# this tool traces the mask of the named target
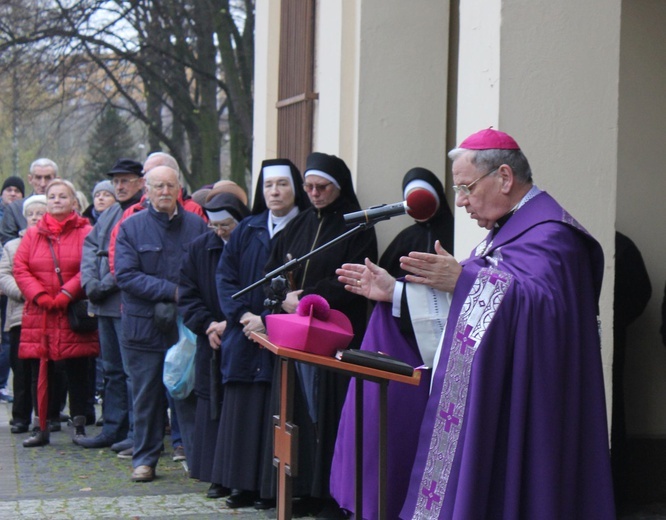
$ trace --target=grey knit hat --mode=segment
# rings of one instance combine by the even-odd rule
[[[92,192],[92,196],[94,200],[96,194],[100,191],[106,191],[110,193],[115,197],[115,190],[113,185],[110,180],[104,180],[97,183],[94,188]]]

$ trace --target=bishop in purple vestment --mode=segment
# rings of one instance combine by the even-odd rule
[[[598,322],[598,306],[603,270],[603,255],[600,245],[550,196],[533,185],[529,163],[514,140],[506,134],[488,128],[469,137],[451,153],[456,204],[491,233],[462,264],[437,245],[436,254],[412,253],[402,259],[401,267],[412,274],[407,276],[405,287],[416,283],[452,294],[452,298],[418,438],[418,445],[410,477],[407,495],[399,517],[406,519],[615,519]],[[399,301],[404,287],[370,261],[364,265],[346,264],[337,272],[348,290],[381,301]]]

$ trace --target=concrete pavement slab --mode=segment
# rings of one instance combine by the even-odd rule
[[[160,519],[205,519],[232,517],[236,519],[265,519],[276,518],[275,510],[258,511],[251,508],[234,510],[227,508],[223,499],[213,500],[204,497],[209,484],[189,479],[184,462],[173,462],[167,436],[166,450],[156,469],[157,478],[151,483],[135,483],[130,480],[132,460],[120,459],[109,449],[85,449],[72,443],[72,427],[64,424],[61,432],[51,433],[51,445],[35,448],[25,448],[20,444],[29,434],[11,434],[9,424],[11,405],[0,402],[0,520],[31,519],[47,520],[119,519],[145,520]],[[102,428],[86,427],[87,435],[95,436]]]

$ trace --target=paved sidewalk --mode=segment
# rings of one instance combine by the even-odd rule
[[[250,508],[232,510],[227,508],[223,499],[213,500],[204,497],[209,484],[188,478],[185,464],[172,461],[169,445],[157,468],[157,479],[150,483],[134,483],[130,480],[131,460],[118,459],[115,453],[107,449],[90,450],[74,445],[71,440],[72,428],[63,424],[63,431],[51,434],[51,444],[45,447],[26,449],[20,444],[29,434],[11,435],[9,424],[11,404],[0,402],[0,520],[86,520],[93,519],[170,520],[249,519],[264,520],[277,518],[275,509],[263,512]],[[666,520],[666,504],[654,503],[630,508],[617,516],[622,520]],[[86,427],[88,435],[94,437],[102,428]]]
[[[25,449],[20,444],[29,434],[11,434],[9,424],[12,405],[2,402],[0,406],[0,520],[31,519],[39,520],[74,519],[130,519],[134,520],[163,519],[218,519],[232,516],[236,519],[263,519],[276,518],[275,509],[260,513],[252,508],[231,510],[226,507],[223,499],[213,500],[204,497],[209,484],[188,478],[184,463],[172,461],[170,445],[157,466],[157,478],[152,483],[134,483],[130,481],[131,461],[120,459],[109,449],[85,449],[71,443],[72,429],[63,423],[63,431],[51,434],[51,444],[44,447]],[[88,436],[95,436],[102,428],[86,427]]]

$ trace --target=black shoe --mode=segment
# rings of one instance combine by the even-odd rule
[[[99,427],[103,426],[104,422],[104,420],[103,416],[100,416],[95,423],[95,426]]]
[[[305,497],[301,497],[293,501],[292,510],[294,516],[315,516],[324,508],[323,499],[307,496]]]
[[[48,421],[48,428],[50,432],[57,432],[61,431],[62,427],[59,421]]]
[[[249,491],[233,490],[230,496],[226,500],[226,506],[232,509],[248,507],[252,506],[257,498],[257,493],[254,491]]]
[[[133,439],[132,439],[127,438],[123,440],[115,443],[110,446],[111,450],[118,453],[126,450],[133,447]]]
[[[274,499],[259,499],[254,501],[253,507],[257,510],[266,510],[271,509],[276,507],[276,500]]]
[[[22,423],[15,422],[13,426],[11,426],[10,430],[12,434],[16,434],[25,433],[29,430],[29,425]]]
[[[206,498],[216,499],[226,497],[230,495],[232,490],[219,484],[212,483],[209,488],[206,494]]]
[[[337,503],[334,499],[328,498],[330,499],[322,499],[323,508],[316,514],[315,518],[322,519],[330,520],[343,519],[349,518],[348,511],[341,509]]]
[[[74,438],[73,441],[76,444],[85,448],[92,448],[92,449],[109,447],[113,445],[113,439],[102,433],[101,433],[96,436],[90,438],[86,437]]]
[[[62,422],[67,422],[70,420],[70,416],[62,412],[60,412],[59,417],[59,421]]]
[[[50,443],[50,431],[43,431],[38,428],[35,428],[31,436],[23,441],[22,445],[27,448],[32,447],[37,447],[47,445]]]

